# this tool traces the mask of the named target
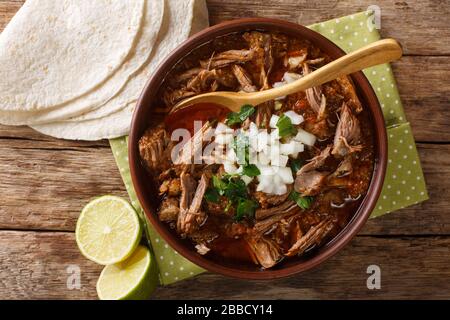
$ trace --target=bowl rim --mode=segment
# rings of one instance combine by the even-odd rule
[[[367,193],[358,209],[344,228],[332,239],[311,257],[303,261],[284,267],[273,269],[249,271],[226,266],[206,258],[181,244],[182,240],[171,233],[168,226],[160,221],[152,209],[148,198],[144,192],[144,182],[141,174],[142,168],[138,147],[138,142],[143,131],[139,126],[139,118],[144,108],[151,108],[151,103],[148,103],[148,99],[155,95],[167,74],[177,62],[196,48],[219,36],[235,32],[242,32],[248,30],[261,30],[278,31],[307,38],[332,58],[336,58],[346,53],[332,42],[320,34],[304,26],[279,19],[263,18],[242,18],[221,23],[203,30],[188,39],[171,52],[152,75],[145,86],[137,102],[131,124],[128,147],[129,164],[132,182],[141,205],[147,218],[155,229],[170,246],[185,258],[195,264],[209,271],[234,278],[260,280],[286,277],[312,269],[330,258],[343,248],[358,232],[366,222],[375,206],[381,192],[387,167],[387,134],[382,111],[378,100],[372,87],[362,71],[350,75],[359,96],[364,95],[366,106],[370,110],[374,132],[374,143],[376,148],[373,175]]]

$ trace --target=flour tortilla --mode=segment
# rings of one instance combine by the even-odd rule
[[[0,122],[4,124],[19,125],[27,125],[40,124],[63,120],[97,109],[112,98],[123,88],[126,83],[149,59],[158,35],[163,20],[164,6],[164,0],[145,0],[143,24],[138,36],[137,43],[131,52],[128,59],[110,78],[94,91],[56,108],[49,110],[34,112],[0,112]]]
[[[44,134],[59,138],[75,140],[93,140],[109,139],[127,135],[129,132],[131,121],[137,98],[145,85],[151,73],[159,62],[167,56],[170,52],[190,35],[208,26],[208,17],[206,5],[204,0],[166,0],[166,12],[161,32],[161,38],[152,59],[158,59],[153,70],[149,65],[140,73],[128,83],[124,90],[120,93],[121,99],[118,98],[118,103],[124,103],[117,111],[101,118],[76,122],[67,122],[61,121],[50,124],[33,126],[34,129]],[[136,96],[126,96],[127,92],[133,92]]]
[[[118,111],[128,104],[137,100],[142,91],[145,84],[150,76],[168,54],[191,35],[203,29],[209,25],[208,14],[206,4],[204,0],[189,0],[177,1],[169,0],[168,5],[171,9],[167,11],[166,20],[171,22],[166,23],[162,26],[158,43],[158,50],[154,51],[147,65],[135,77],[131,79],[120,93],[101,107],[84,115],[70,119],[69,122],[74,122],[97,119],[107,116]],[[174,20],[173,18],[182,11],[186,12],[183,18]]]
[[[140,29],[144,11],[144,0],[123,1],[101,0],[66,0],[62,1],[46,0],[28,0],[12,20],[0,37],[0,109],[15,111],[45,110],[68,102],[88,92],[98,86],[114,73],[125,61],[134,46]]]

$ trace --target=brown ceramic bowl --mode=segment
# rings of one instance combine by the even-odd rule
[[[318,33],[303,26],[279,20],[260,18],[250,18],[230,21],[209,28],[195,35],[182,44],[168,56],[148,82],[139,100],[133,117],[129,139],[129,156],[132,181],[138,197],[148,219],[156,230],[176,251],[189,260],[207,270],[232,277],[247,279],[270,279],[284,277],[305,271],[317,266],[341,250],[357,233],[367,220],[375,205],[382,187],[386,169],[387,149],[387,141],[384,120],[380,106],[375,94],[367,79],[361,71],[351,75],[362,104],[370,110],[374,131],[375,157],[375,165],[373,175],[368,192],[354,216],[344,229],[328,243],[309,256],[286,259],[272,269],[262,270],[258,266],[249,264],[224,260],[220,261],[199,255],[195,250],[190,242],[182,239],[164,223],[160,222],[155,211],[155,205],[157,201],[157,194],[154,186],[150,183],[148,175],[140,160],[138,148],[138,141],[150,124],[151,111],[154,106],[155,97],[165,77],[175,64],[192,50],[213,39],[230,33],[251,30],[277,31],[309,40],[332,58],[335,59],[345,54],[342,50],[330,41]]]

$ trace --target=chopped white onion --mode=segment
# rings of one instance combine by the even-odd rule
[[[238,167],[232,162],[225,161],[223,165],[224,165],[224,169],[226,173],[230,174],[234,174],[237,173]]]
[[[291,184],[295,181],[294,180],[291,168],[287,167],[280,167],[278,170],[278,175],[281,179],[283,183],[287,184]]]
[[[262,165],[269,165],[270,163],[270,157],[264,152],[259,152],[258,155],[258,163]]]
[[[249,126],[249,128],[248,133],[247,131],[249,137],[253,137],[258,135],[259,131],[258,126],[253,122],[251,122]]]
[[[216,135],[223,133],[229,133],[233,134],[234,130],[223,123],[219,122],[216,127],[215,132]]]
[[[261,174],[259,177],[262,179],[265,176],[273,176],[274,172],[274,170],[272,166],[266,165],[257,165],[258,169],[260,170]]]
[[[235,152],[234,149],[230,148],[229,149],[226,154],[226,161],[231,162],[237,162],[237,157]]]
[[[279,144],[279,140],[280,138],[279,134],[279,130],[278,128],[273,130],[272,130],[270,134],[270,144]]]
[[[282,184],[275,185],[271,193],[277,195],[283,195],[287,193],[287,186],[285,184],[281,183]]]
[[[290,155],[296,153],[296,151],[294,141],[291,141],[291,142],[284,144],[280,144],[280,153],[284,155]]]
[[[302,56],[297,56],[289,57],[288,60],[289,67],[290,69],[294,69],[298,67],[305,59],[305,55],[300,55]]]
[[[257,191],[261,191],[267,193],[271,193],[273,188],[273,180],[272,176],[263,176],[263,175],[258,177],[259,183],[257,187]]]
[[[288,156],[280,154],[277,155],[272,158],[271,159],[271,165],[278,167],[284,167],[286,166],[289,159]]]
[[[269,125],[271,128],[276,129],[277,127],[277,122],[278,122],[280,117],[276,115],[272,115],[270,120]]]
[[[259,152],[266,150],[270,140],[270,137],[267,131],[268,130],[261,130],[258,135],[257,144],[257,148],[255,149]]]
[[[281,109],[283,105],[283,103],[279,101],[275,101],[274,105],[274,109],[277,111]]]
[[[313,146],[314,145],[316,141],[316,137],[312,134],[302,129],[298,129],[298,133],[297,134],[294,138],[294,140],[301,142],[309,146]]]
[[[244,175],[242,176],[241,177],[241,178],[247,186],[249,184],[253,181],[253,178],[245,175]]]
[[[280,154],[280,144],[278,143],[274,144],[272,144],[269,151],[269,156],[272,161],[277,158]]]
[[[215,142],[216,146],[213,152],[216,163],[222,162],[224,166],[224,171],[229,174],[239,174],[246,185],[250,184],[255,178],[243,175],[244,169],[238,163],[238,158],[235,151],[231,146],[234,139],[235,135],[242,134],[248,138],[249,144],[249,163],[257,166],[261,173],[256,177],[258,181],[257,190],[268,194],[281,195],[286,194],[288,189],[288,185],[294,183],[294,176],[291,170],[288,166],[289,157],[296,158],[300,152],[304,152],[304,144],[313,145],[317,137],[299,128],[296,137],[284,137],[282,140],[279,135],[279,130],[276,126],[279,120],[280,116],[276,115],[272,115],[270,122],[270,130],[259,129],[255,123],[250,122],[247,130],[239,129],[235,131],[223,123],[219,123],[215,130]],[[290,118],[293,125],[300,125],[304,120],[302,116],[293,111],[288,111],[283,114]],[[298,74],[287,73],[285,81],[290,81],[294,77],[298,77]],[[285,142],[281,143],[280,139]]]
[[[283,79],[287,84],[291,83],[301,78],[302,76],[300,74],[289,72],[285,72],[284,77],[283,75]]]
[[[228,134],[219,134],[215,136],[215,142],[220,145],[225,145],[230,144],[233,140],[234,139],[233,134],[226,133]]]
[[[292,111],[288,111],[283,114],[290,118],[292,124],[297,125],[301,124],[304,120],[303,116],[296,113],[297,112]]]

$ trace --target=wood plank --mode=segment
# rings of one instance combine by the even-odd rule
[[[79,252],[74,239],[74,234],[70,233],[50,232],[24,232],[0,231],[0,299],[92,299],[97,297],[95,289],[96,281],[103,267],[84,258]],[[67,283],[71,266],[79,266],[81,285],[80,290],[68,290]]]
[[[450,98],[449,94],[450,90],[450,57],[417,57],[405,56],[400,61],[393,63],[393,70],[397,81],[400,94],[405,110],[407,120],[411,122],[415,139],[419,141],[440,142],[450,142]]]
[[[250,0],[232,0],[228,1],[218,0],[207,0],[210,16],[210,20],[212,24],[241,17],[252,17],[256,16],[282,19],[306,25],[339,17],[366,10],[371,5],[377,4],[381,10],[381,33],[383,37],[393,37],[401,42],[406,54],[419,55],[450,55],[450,28],[448,28],[448,17],[450,13],[450,7],[447,2],[430,0],[420,1],[395,1],[383,0],[374,2],[370,0],[354,1],[350,0],[338,1],[277,0],[268,1]]]
[[[285,279],[264,282],[235,280],[212,274],[205,274],[157,290],[152,298],[161,299],[270,299],[274,297],[288,299],[348,299],[352,298],[383,299],[410,299],[414,298],[435,299],[450,298],[450,282],[442,280],[450,278],[450,270],[448,266],[450,262],[450,237],[396,238],[356,237],[344,250],[315,270]],[[0,299],[42,299],[46,298],[69,299],[87,299],[96,298],[95,284],[102,267],[91,262],[78,254],[73,233],[0,231]],[[381,290],[372,291],[367,289],[366,284],[367,277],[366,270],[369,264],[377,264],[381,269]],[[67,290],[67,268],[71,265],[79,266],[81,273],[81,290]]]
[[[180,282],[168,287],[158,289],[154,296],[158,299],[175,299],[179,298],[198,299],[271,299],[275,297],[285,299],[439,299],[448,299],[450,295],[450,282],[444,280],[450,277],[447,265],[450,261],[449,238],[388,238],[357,237],[345,249],[316,269],[303,274],[284,279],[269,281],[269,282],[232,280],[212,274],[201,275],[193,279]],[[381,290],[368,290],[366,285],[367,277],[366,270],[369,265],[378,265],[381,269]]]
[[[422,1],[396,1],[382,0],[375,3],[381,8],[381,21],[382,35],[386,37],[394,37],[402,43],[406,54],[419,55],[450,55],[450,28],[448,28],[448,17],[450,13],[450,7],[447,2],[430,0]],[[350,0],[330,2],[324,1],[290,0],[274,0],[270,1],[250,0],[207,0],[211,24],[242,17],[252,17],[256,16],[282,19],[306,25],[339,17],[366,10],[369,6],[374,4],[372,0],[354,1]],[[4,27],[25,0],[0,0],[0,31]],[[430,36],[430,33],[440,36]]]
[[[41,142],[23,140],[2,140],[0,144],[0,194],[2,194],[2,203],[0,207],[0,228],[60,230],[73,230],[81,208],[92,198],[104,194],[113,194],[126,197],[127,195],[117,167],[109,148],[63,147],[57,147],[45,141]]]
[[[110,143],[106,140],[92,141],[75,141],[59,139],[44,135],[27,126],[8,126],[0,124],[0,141],[5,139],[9,140],[12,139],[25,140],[38,141],[45,142],[40,145],[44,145],[49,148],[52,147],[59,148],[68,147],[66,148],[75,147],[104,147],[108,148]]]
[[[0,140],[0,194],[2,194],[2,203],[0,207],[0,229],[22,229],[57,230],[73,231],[80,209],[92,198],[104,194],[113,194],[126,197],[126,192],[110,150],[106,148],[94,148],[76,147],[64,148],[48,147],[47,142],[29,141]],[[369,222],[364,231],[367,234],[450,234],[450,216],[447,211],[450,206],[450,161],[446,155],[450,153],[450,145],[438,145],[418,144],[431,197],[429,201]]]

